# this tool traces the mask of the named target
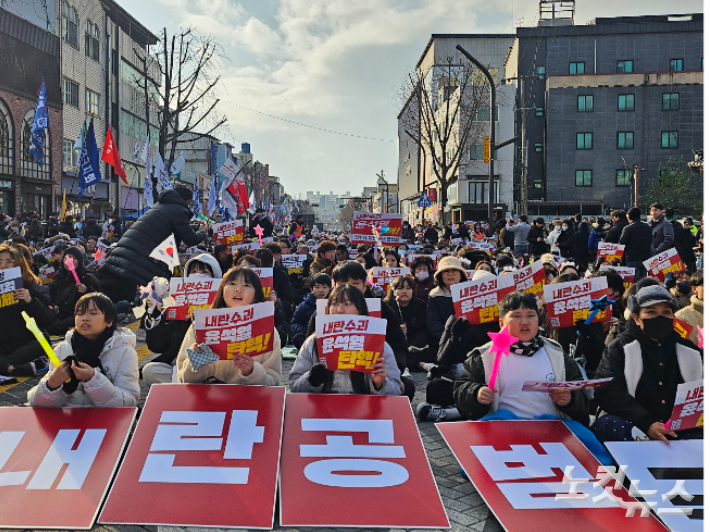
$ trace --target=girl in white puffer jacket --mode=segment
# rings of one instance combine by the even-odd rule
[[[130,330],[116,327],[118,316],[111,300],[103,293],[89,293],[80,298],[75,307],[75,328],[67,332],[65,339],[54,350],[62,364],[57,368],[51,363],[49,371],[35,387],[28,392],[28,400],[32,407],[91,407],[135,407],[140,394],[137,353],[135,349],[136,337]]]

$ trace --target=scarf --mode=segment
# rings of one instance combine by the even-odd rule
[[[539,332],[531,341],[525,342],[519,341],[514,344],[510,347],[510,353],[521,356],[530,357],[532,356],[543,347],[543,339]]]
[[[71,364],[72,360],[85,363],[94,368],[96,368],[103,373],[104,372],[99,357],[107,340],[113,336],[114,330],[110,328],[106,328],[95,340],[91,340],[83,336],[74,330],[71,339],[71,345],[74,355],[66,358]],[[63,384],[63,391],[68,394],[74,393],[78,387],[79,381],[70,369],[70,381]]]

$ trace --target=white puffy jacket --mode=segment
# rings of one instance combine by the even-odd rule
[[[50,390],[47,386],[47,380],[55,367],[50,362],[50,369],[37,385],[28,392],[28,399],[31,406],[38,407],[136,407],[140,394],[138,364],[138,357],[135,349],[136,337],[129,329],[117,328],[112,337],[107,340],[99,356],[105,374],[97,369],[93,377],[88,381],[80,382],[75,392],[67,395],[60,386],[57,390]],[[74,354],[71,345],[71,340],[74,330],[70,330],[63,341],[54,349],[60,361]]]

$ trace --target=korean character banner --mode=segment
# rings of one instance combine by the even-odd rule
[[[234,245],[242,243],[244,240],[244,229],[242,220],[234,220],[234,221],[219,223],[213,225],[213,233],[216,245]]]
[[[269,299],[272,290],[274,285],[273,272],[273,268],[251,268],[257,275],[261,279],[262,288],[265,299]]]
[[[268,301],[236,308],[214,309],[195,309],[195,326],[197,343],[206,343],[222,360],[231,360],[236,353],[242,353],[252,356],[257,356],[273,350],[274,318],[274,302]]]
[[[197,280],[188,278],[184,281],[180,278],[173,277],[170,281],[170,295],[175,300],[175,305],[167,310],[167,320],[185,320],[198,308],[205,309],[210,308],[218,290],[221,279],[203,279]]]
[[[498,302],[509,293],[515,290],[515,281],[512,275],[505,275],[491,279],[487,279],[456,284],[451,287],[451,293],[457,318],[464,318],[471,324],[487,323],[498,319]]]
[[[391,268],[379,267],[375,267],[371,269],[374,283],[378,286],[380,286],[383,290],[388,291],[389,283],[399,276],[410,275],[410,268],[406,267]]]
[[[316,339],[320,360],[331,370],[347,370],[371,373],[374,364],[382,354],[384,348],[386,329],[386,320],[367,316],[351,315],[316,315]]]
[[[355,212],[353,215],[353,229],[350,241],[355,244],[367,243],[371,244],[375,244],[375,238],[373,234],[373,227],[380,227],[380,241],[384,247],[388,246],[399,245],[401,242],[401,229],[402,219],[400,214],[360,212]]]
[[[289,275],[294,274],[301,274],[303,271],[303,265],[307,259],[307,255],[291,254],[287,254],[285,255],[281,255],[281,262],[284,268],[287,269]]]
[[[686,268],[675,247],[670,249],[652,257],[645,261],[643,263],[648,272],[649,275],[655,277],[661,281],[664,281],[665,276],[669,273],[676,274],[687,269]]]
[[[628,289],[635,281],[635,267],[621,267],[615,266],[601,265],[600,268],[601,271],[608,270],[613,270],[617,272],[622,278],[624,285],[625,289]]]
[[[621,260],[623,256],[625,245],[612,243],[600,242],[599,241],[597,254],[597,258],[602,258],[607,261],[617,260]]]
[[[14,291],[23,287],[21,275],[21,270],[18,266],[0,271],[0,308],[3,308],[25,302],[14,298]]]
[[[592,300],[597,300],[608,294],[607,277],[596,277],[588,279],[544,286],[544,296],[548,317],[552,328],[572,327],[578,320],[586,320],[590,313],[589,309],[592,305]],[[594,323],[611,321],[611,306],[607,306],[604,310],[600,310],[592,321]]]
[[[518,271],[512,272],[513,277],[515,281],[515,290],[521,291],[532,294],[539,297],[543,296],[543,287],[546,283],[546,275],[541,261],[537,261],[532,264]]]

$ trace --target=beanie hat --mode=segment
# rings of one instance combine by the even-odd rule
[[[183,185],[179,185],[174,188],[174,189],[181,197],[181,198],[186,202],[190,201],[193,197],[193,192],[187,187]]]

